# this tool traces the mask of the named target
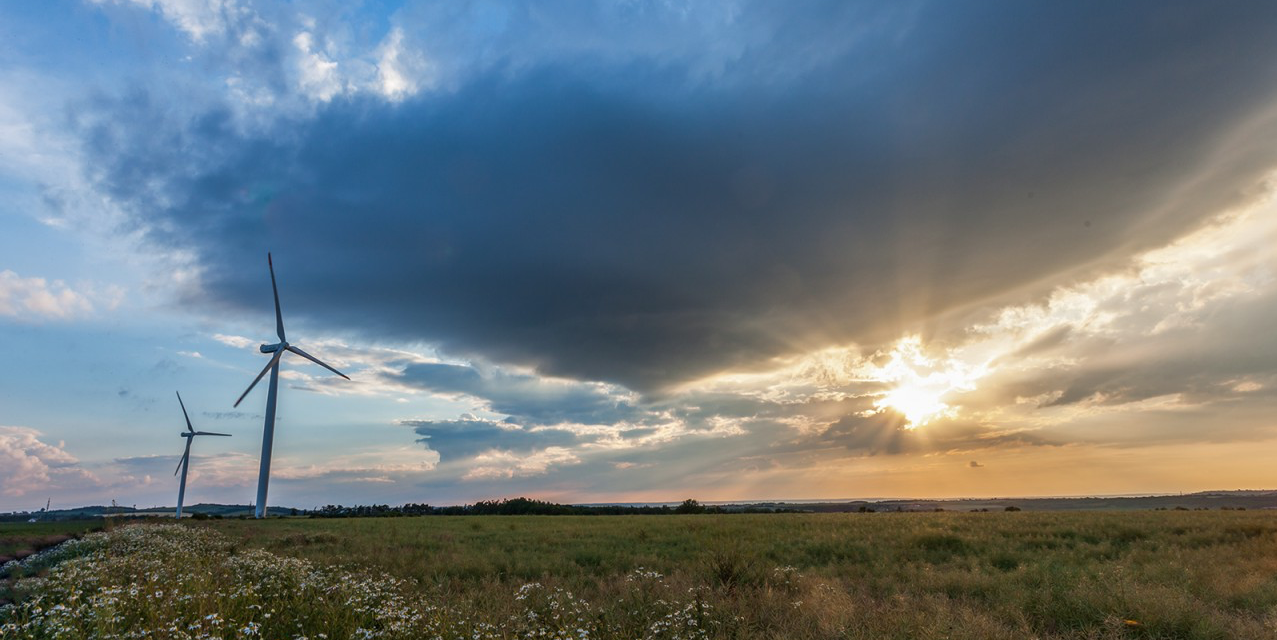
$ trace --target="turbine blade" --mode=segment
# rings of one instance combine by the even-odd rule
[[[188,432],[194,432],[194,430],[189,419],[189,415],[188,415],[180,396],[180,392],[176,392],[178,400],[181,407],[188,427]]]
[[[275,352],[271,359],[263,370],[258,375],[245,391],[233,405],[236,408],[261,379],[278,361],[282,355],[283,351],[281,350]]]
[[[192,434],[198,436],[202,435],[219,436],[224,436],[228,437],[232,434],[219,433],[215,432],[206,432],[200,431]]]
[[[191,444],[192,440],[188,438],[184,454],[180,460],[174,474],[176,476],[182,468],[182,466],[188,462]]]
[[[268,251],[268,265],[270,269],[277,321],[277,334],[281,342],[286,342],[285,333],[275,276],[273,269],[273,261]]]
[[[350,381],[350,378],[334,368],[314,357],[310,355],[293,345],[289,345],[287,349],[321,366]]]

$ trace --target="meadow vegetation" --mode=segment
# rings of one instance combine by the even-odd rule
[[[169,595],[111,610],[125,619],[111,633],[166,628],[165,637],[231,637],[245,629],[270,637],[342,637],[849,638],[1266,638],[1277,636],[1277,516],[1255,511],[1060,512],[923,513],[545,517],[530,516],[335,519],[214,520],[177,527],[128,527],[109,535],[146,530],[170,542],[152,544],[95,535],[71,545],[97,550],[60,563],[32,558],[20,572],[44,577],[19,581],[19,603],[0,614],[0,622],[31,627],[35,601],[43,610],[75,600],[161,592]],[[214,613],[223,623],[219,631],[174,631]],[[107,637],[76,633],[30,637]]]

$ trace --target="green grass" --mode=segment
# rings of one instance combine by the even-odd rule
[[[69,632],[60,637],[76,638],[195,624],[218,612],[228,638],[234,625],[260,624],[263,637],[292,637],[335,628],[330,638],[352,637],[358,628],[387,637],[439,637],[748,638],[1141,638],[1190,639],[1271,638],[1277,635],[1277,514],[1251,511],[926,513],[545,517],[441,517],[332,520],[283,519],[188,522],[184,528],[146,526],[167,542],[144,543],[138,533],[111,534],[133,542],[92,542],[102,548],[88,565],[79,560],[31,562],[30,573],[52,572],[20,589],[22,600],[8,615],[13,629],[45,629],[31,602],[47,607],[76,593],[77,603],[132,597],[115,627]],[[184,571],[151,571],[171,561],[159,553],[185,535],[203,542],[184,552]],[[198,594],[180,606],[145,599],[154,591]],[[107,619],[82,612],[56,624]],[[360,604],[378,599],[400,603],[386,610]],[[415,619],[403,611],[426,612]]]
[[[91,520],[40,522],[32,523],[0,523],[0,564],[17,557],[25,556],[63,541],[103,527],[103,521],[99,519]]]
[[[567,589],[590,602],[616,602],[627,587],[623,577],[640,567],[663,574],[672,591],[707,587],[709,602],[729,620],[740,618],[738,637],[835,637],[875,632],[865,637],[1106,637],[1199,638],[1271,637],[1277,633],[1277,513],[1197,510],[1193,512],[1146,512],[790,514],[707,516],[530,517],[440,517],[391,519],[224,521],[208,524],[250,546],[329,564],[354,563],[413,580],[454,601],[477,603],[473,610],[506,613],[498,604],[521,584],[532,581]]]

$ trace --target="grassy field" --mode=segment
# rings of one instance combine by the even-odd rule
[[[165,540],[199,539],[198,551],[184,551],[183,585],[164,572],[138,569],[110,593],[199,592],[201,596],[177,608],[133,602],[120,625],[179,626],[215,613],[268,637],[298,637],[328,630],[328,638],[380,635],[388,637],[859,638],[1277,638],[1277,514],[1251,511],[1161,511],[1113,513],[931,513],[720,515],[594,517],[447,517],[331,520],[209,521],[176,527],[139,527],[162,532]],[[122,575],[147,564],[129,556],[180,543],[132,542],[102,556],[80,574]],[[43,607],[77,592],[67,580],[48,579],[27,590],[25,598],[44,597]],[[353,584],[367,585],[396,607],[358,609],[361,595],[328,596]],[[8,612],[12,629],[38,628],[29,608]],[[235,599],[229,593],[252,594],[254,606]],[[356,602],[354,613],[341,609],[341,602]]]
[[[103,527],[103,520],[96,520],[6,523],[0,523],[0,565],[15,558],[25,556],[46,547],[54,545],[66,540]]]
[[[454,601],[470,602],[497,620],[510,613],[503,605],[519,585],[532,581],[565,589],[592,603],[620,602],[633,583],[625,578],[640,568],[659,573],[670,594],[703,587],[708,600],[738,634],[745,637],[836,637],[871,632],[865,637],[1154,637],[1199,638],[1272,637],[1277,633],[1277,513],[1225,511],[1105,513],[961,513],[588,517],[523,517],[244,521],[224,521],[211,525],[249,545],[325,563],[356,563],[416,581]]]

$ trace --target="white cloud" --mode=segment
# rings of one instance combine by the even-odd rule
[[[613,468],[620,470],[638,469],[651,468],[656,465],[652,463],[638,463],[626,461],[613,463]]]
[[[324,50],[316,48],[313,35],[305,30],[294,35],[293,44],[300,54],[298,62],[299,88],[306,96],[324,103],[345,91],[345,84],[338,71],[339,63],[331,59]]]
[[[214,334],[210,337],[223,344],[236,348],[256,348],[257,341],[241,336],[218,334]]]
[[[402,28],[393,27],[378,44],[370,49],[358,50],[359,44],[354,44],[355,52],[348,52],[350,46],[343,47],[337,39],[331,39],[319,30],[314,19],[301,18],[303,28],[294,35],[292,43],[296,56],[297,88],[301,95],[316,102],[327,102],[341,95],[367,93],[378,95],[390,102],[397,102],[416,94],[424,88],[433,88],[436,83],[436,68],[424,54],[409,43]],[[244,90],[241,82],[237,80],[233,89],[240,92]],[[259,96],[251,101],[264,103]]]
[[[488,480],[543,475],[547,473],[552,466],[565,466],[579,463],[580,459],[568,449],[563,447],[550,447],[529,455],[520,455],[514,452],[493,450],[475,456],[472,461],[474,466],[461,478],[464,480]]]
[[[212,36],[223,35],[235,25],[256,17],[251,9],[234,0],[114,0],[115,4],[128,2],[150,10],[158,11],[163,17],[188,35],[193,41],[200,43]],[[251,42],[254,36],[253,31],[241,35],[241,40],[246,38]],[[93,0],[99,4],[107,0]]]
[[[59,481],[70,477],[79,479],[88,475],[76,466],[79,461],[60,447],[40,441],[41,432],[25,427],[0,426],[0,494],[15,497],[54,488]]]
[[[10,316],[22,321],[53,320],[65,320],[90,315],[94,310],[94,306],[84,294],[73,290],[59,279],[51,282],[39,277],[23,278],[11,270],[0,271],[0,316]]]
[[[417,93],[423,84],[430,86],[434,84],[433,67],[421,52],[410,49],[404,42],[404,31],[397,27],[390,31],[379,47],[377,53],[377,76],[379,92],[388,100],[398,101]]]

